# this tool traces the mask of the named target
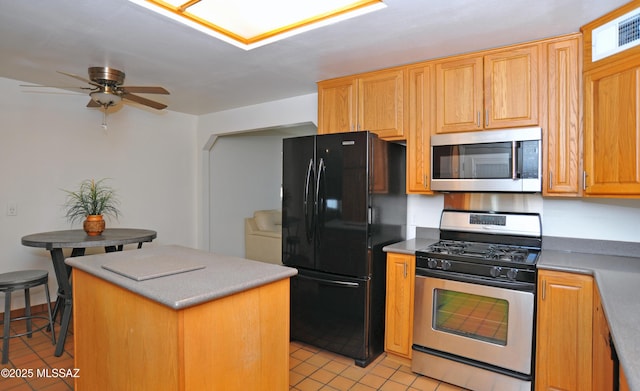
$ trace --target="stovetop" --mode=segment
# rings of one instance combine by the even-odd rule
[[[539,215],[529,214],[452,211],[445,210],[442,215],[440,229],[440,241],[426,248],[416,251],[416,271],[418,275],[423,270],[433,270],[439,274],[452,273],[506,281],[536,283],[536,263],[539,257],[541,246],[541,221]]]
[[[523,246],[504,244],[492,243],[472,242],[456,240],[440,240],[440,241],[418,252],[422,255],[436,257],[454,254],[456,259],[467,260],[468,262],[491,263],[495,261],[502,263],[509,263],[518,264],[522,267],[527,267],[527,265],[535,265],[539,254],[539,249],[531,248]]]

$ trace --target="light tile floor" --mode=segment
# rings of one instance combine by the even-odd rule
[[[464,389],[423,376],[411,372],[409,367],[383,353],[375,360],[365,368],[357,367],[352,359],[297,342],[290,342],[290,391],[343,390],[366,391],[376,390],[393,391],[460,391]]]
[[[352,359],[297,342],[290,342],[290,391],[337,390],[351,390],[356,391],[375,390],[394,391],[398,390],[443,391],[459,391],[463,389],[426,377],[412,373],[409,367],[383,354],[365,368],[357,367]],[[71,378],[38,377],[36,372],[55,368],[74,369],[72,329],[67,339],[62,357],[54,357],[54,349],[49,332],[42,330],[34,333],[33,338],[21,337],[12,339],[10,343],[8,364],[0,365],[1,369],[33,370],[34,375],[23,377],[0,377],[0,391],[30,391],[37,390],[50,391],[73,390],[73,382]],[[24,321],[12,322],[11,325],[14,332],[24,332],[25,328]]]

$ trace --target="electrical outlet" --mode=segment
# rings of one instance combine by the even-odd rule
[[[15,203],[8,203],[6,212],[7,216],[17,216],[17,204]]]

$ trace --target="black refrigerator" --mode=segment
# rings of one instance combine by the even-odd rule
[[[385,245],[404,240],[406,235],[405,149],[403,145],[382,140],[371,132],[351,132],[283,139],[283,174],[282,201],[283,223],[282,247],[284,264],[298,269],[298,273],[291,281],[291,339],[319,347],[354,359],[357,365],[365,367],[384,350],[384,337],[386,258],[382,250]]]

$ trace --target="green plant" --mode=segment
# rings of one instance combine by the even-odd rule
[[[92,179],[81,182],[77,191],[64,190],[67,194],[65,205],[66,211],[66,218],[72,223],[83,220],[90,215],[96,215],[111,216],[116,218],[120,215],[119,206],[119,202],[115,190],[105,184],[106,178],[96,181]]]

